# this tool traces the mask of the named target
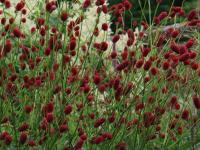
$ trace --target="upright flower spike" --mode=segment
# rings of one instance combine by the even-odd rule
[[[17,27],[16,26],[13,30],[13,33],[15,37],[19,38],[23,35],[22,34],[19,28]]]
[[[18,129],[18,131],[22,132],[28,129],[29,128],[29,124],[25,122],[22,124],[21,125]]]
[[[27,140],[27,134],[24,132],[23,132],[20,134],[19,141],[21,144],[25,144],[25,143]]]
[[[144,115],[144,119],[143,123],[144,121],[144,126],[147,127],[148,127],[154,123],[155,119],[155,115],[151,112],[145,112]]]
[[[188,109],[184,109],[182,112],[182,116],[181,114],[182,119],[187,120],[189,119],[189,113]]]
[[[69,114],[72,112],[72,106],[69,104],[65,106],[64,113],[68,115]]]
[[[132,4],[128,1],[130,0],[124,0],[123,3],[124,6],[126,10],[130,10],[132,8]]]
[[[197,15],[198,11],[197,13],[196,9],[194,9],[190,11],[188,15],[188,21],[190,21],[194,19]]]
[[[52,13],[56,8],[56,2],[54,1],[50,1],[52,2],[47,2],[46,5],[46,11],[49,11],[47,12]]]
[[[34,140],[30,140],[26,143],[31,147],[32,147],[36,145],[36,144]]]
[[[194,105],[196,108],[196,109],[200,109],[200,98],[197,96],[196,95],[192,96],[192,97]]]
[[[48,48],[45,48],[44,52],[46,56],[50,55],[51,50],[48,46]]]
[[[171,105],[175,105],[177,102],[177,97],[176,96],[172,96],[170,100]]]
[[[8,135],[5,136],[4,141],[4,142],[6,145],[10,145],[13,140],[12,136],[8,134]]]
[[[10,39],[7,39],[5,42],[4,48],[4,52],[7,53],[9,53],[11,51],[12,47],[12,43]]]
[[[105,31],[109,30],[108,29],[108,24],[107,23],[103,23],[102,25],[102,29]]]
[[[152,64],[151,60],[147,60],[144,64],[144,70],[149,70],[149,68],[150,68]]]
[[[157,68],[153,67],[150,69],[151,74],[154,76],[157,74],[158,70]]]
[[[99,136],[94,139],[94,144],[99,144],[103,142],[105,140],[103,136]]]
[[[65,22],[66,21],[68,17],[68,13],[64,11],[62,11],[60,17],[63,22]]]
[[[11,5],[10,0],[5,0],[4,5],[5,3],[5,6],[7,9],[11,7]]]
[[[99,118],[95,121],[94,126],[96,128],[97,128],[105,122],[105,118],[101,117],[102,118]]]
[[[69,44],[69,48],[71,51],[75,49],[76,45],[76,39],[71,39]]]
[[[118,35],[114,35],[112,38],[112,42],[114,43],[118,43],[117,42],[120,38],[121,37],[117,34]]]
[[[75,147],[76,150],[81,149],[84,143],[84,142],[81,138],[76,142]]]
[[[15,10],[18,11],[20,11],[24,8],[25,4],[22,0],[20,2],[19,1],[15,7]]]
[[[88,8],[91,4],[91,0],[84,0],[83,5],[82,4],[83,8],[87,9],[85,8]]]
[[[126,150],[126,143],[124,141],[120,141],[116,146],[116,149],[119,150]]]
[[[27,105],[24,107],[24,111],[27,113],[29,113],[33,110],[32,106]]]
[[[67,131],[68,127],[66,124],[63,124],[59,126],[59,130],[61,134],[62,133],[66,131]]]
[[[49,112],[51,113],[47,113],[45,117],[47,121],[48,122],[52,122],[54,117],[53,118],[53,113]]]

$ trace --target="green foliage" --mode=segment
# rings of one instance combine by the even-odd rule
[[[137,21],[146,20],[148,23],[150,18],[152,19],[153,17],[163,11],[169,11],[173,3],[175,7],[176,6],[182,6],[183,1],[185,3],[184,8],[185,12],[187,13],[191,8],[195,8],[196,6],[196,0],[185,1],[183,0],[169,0],[167,1],[163,0],[163,2],[162,3],[158,5],[156,2],[156,0],[151,0],[149,1],[150,5],[150,7],[149,7],[148,3],[148,0],[129,0],[132,4],[133,5],[132,9],[128,12],[126,12],[124,16],[125,28],[130,28],[131,26],[132,21]],[[111,6],[116,4],[120,2],[122,2],[122,0],[108,0],[109,5]],[[111,28],[115,28],[113,24]],[[151,15],[149,12],[149,8],[151,8],[150,9]]]

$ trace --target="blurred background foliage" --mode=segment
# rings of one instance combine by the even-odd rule
[[[150,18],[153,19],[154,15],[158,15],[161,11],[169,11],[172,4],[175,6],[183,6],[184,9],[187,14],[191,9],[196,8],[200,8],[199,4],[200,2],[200,0],[162,0],[162,3],[158,6],[156,2],[156,0],[129,0],[129,2],[131,2],[133,6],[131,10],[130,11],[126,11],[123,17],[124,18],[125,28],[126,29],[132,27],[132,22],[135,21],[140,22],[146,18],[146,21],[149,22]],[[107,0],[110,7],[118,3],[122,2],[122,0]],[[81,2],[78,0],[57,0],[58,6],[62,1],[73,2]],[[116,27],[114,23],[112,23],[111,26],[112,30],[115,30]],[[150,2],[151,17],[150,17],[148,1]],[[115,18],[111,21],[114,22],[116,18]],[[185,3],[184,4],[184,5],[181,4]],[[169,24],[171,23],[169,22],[168,22]],[[143,15],[144,13],[144,17]]]
[[[132,4],[133,7],[132,8],[130,11],[126,11],[125,16],[124,14],[125,29],[130,28],[133,21],[137,21],[139,22],[142,20],[144,20],[144,16],[142,14],[142,10],[149,23],[149,9],[148,0],[129,0]],[[188,12],[192,9],[198,7],[197,2],[199,0],[163,0],[163,2],[157,7],[157,5],[156,0],[149,0],[151,5],[150,4],[151,10],[151,19],[153,18],[154,14],[157,15],[162,11],[169,11],[169,10],[173,3],[175,7],[176,6],[182,6],[183,1],[184,3],[183,7],[186,13]],[[122,1],[123,0],[108,0],[109,5],[111,6],[116,4]],[[115,28],[115,26],[116,25],[112,24],[111,29]]]

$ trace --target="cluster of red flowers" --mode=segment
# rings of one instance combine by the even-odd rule
[[[151,25],[144,21],[140,24],[145,29],[139,33],[137,40],[133,29],[123,30],[124,24],[122,15],[133,7],[130,1],[124,0],[110,8],[106,5],[105,0],[84,0],[81,6],[83,13],[73,19],[70,11],[62,10],[58,4],[54,1],[44,3],[45,12],[41,12],[40,16],[35,16],[35,23],[26,34],[25,30],[27,9],[25,1],[19,1],[16,6],[12,6],[10,0],[0,0],[0,4],[4,8],[0,12],[1,24],[0,29],[0,149],[14,148],[23,149],[30,147],[37,149],[63,149],[68,150],[73,149],[77,150],[86,149],[115,149],[119,150],[132,149],[160,149],[169,145],[173,142],[184,144],[184,136],[189,136],[199,120],[200,100],[200,69],[198,45],[198,38],[194,36],[181,40],[184,32],[174,27],[169,28],[154,38],[153,35],[148,35],[148,30]],[[97,42],[100,29],[105,33],[110,29],[108,23],[100,24],[98,18],[92,34],[85,42],[81,41],[81,24],[85,18],[84,13],[94,4],[97,8],[96,13],[112,14],[116,18],[115,22],[121,30],[117,31],[109,38]],[[172,21],[174,17],[186,17],[188,22],[185,26],[200,26],[200,21],[198,17],[200,11],[195,9],[186,14],[182,7],[172,7],[170,12],[162,12],[154,17],[154,25],[158,26],[164,20]],[[15,18],[6,16],[5,10],[12,8],[14,7],[17,15],[21,16],[21,25],[15,24]],[[117,49],[116,45],[120,42],[122,34],[127,34],[128,38],[123,49]],[[49,21],[56,9],[60,10],[54,24]],[[154,39],[147,40],[148,36]],[[158,4],[163,0],[157,0]],[[195,31],[199,37],[199,32]]]

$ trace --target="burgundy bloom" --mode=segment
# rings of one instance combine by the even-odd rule
[[[76,45],[76,41],[77,40],[74,39],[70,40],[69,47],[69,48],[71,51],[75,49]]]
[[[143,59],[139,59],[136,63],[136,68],[141,68],[144,62],[144,60]]]
[[[35,141],[33,140],[29,140],[27,143],[28,145],[32,147],[35,146]]]
[[[121,141],[117,144],[116,149],[119,150],[126,150],[126,143],[124,141]]]
[[[47,113],[45,117],[47,121],[48,122],[52,122],[54,117],[53,118],[53,113]]]
[[[195,70],[197,70],[199,66],[197,62],[191,62],[191,64],[190,64],[192,69]]]
[[[62,11],[60,16],[62,21],[64,21],[62,22],[66,21],[68,17],[68,13],[64,11]]]
[[[46,3],[46,9],[49,13],[53,12],[56,8],[55,2],[53,1],[51,2]]]
[[[163,62],[162,68],[164,69],[162,70],[166,70],[169,69],[170,65],[168,61],[164,61],[166,62]]]
[[[130,10],[132,8],[132,4],[127,0],[124,0],[123,4],[125,8],[125,10]]]
[[[5,42],[4,48],[4,52],[7,53],[9,53],[11,51],[12,47],[12,45],[11,40],[7,39]]]
[[[81,149],[82,146],[84,142],[81,138],[79,138],[75,145],[75,150]]]
[[[151,74],[154,76],[157,74],[158,70],[157,68],[153,67],[150,69]]]
[[[82,5],[84,9],[85,7],[85,9],[91,5],[91,1],[89,0],[84,0],[83,5]]]
[[[100,47],[100,48],[102,51],[106,51],[108,47],[108,43],[106,42],[101,42]]]
[[[15,7],[16,11],[21,11],[25,5],[26,4],[22,1],[21,1],[17,3]]]
[[[152,63],[151,60],[147,60],[144,64],[144,70],[149,70],[149,68],[150,68]],[[136,63],[136,65],[137,65],[137,64]]]
[[[94,126],[96,128],[103,124],[104,123],[106,119],[102,117],[100,118],[99,118],[95,121]]]
[[[44,53],[46,56],[50,55],[51,49],[48,47],[44,49]]]
[[[177,102],[177,97],[176,96],[172,96],[170,100],[171,105],[175,105]]]
[[[95,138],[94,141],[95,144],[99,144],[104,141],[104,137],[103,136],[99,136]]]
[[[72,106],[69,104],[65,106],[64,113],[68,115],[69,114],[72,112]]]
[[[189,111],[186,109],[185,108],[182,112],[182,117],[181,115],[182,119],[187,120],[188,120],[189,116]]]
[[[200,109],[200,98],[195,95],[193,96],[192,97],[194,105],[196,108],[196,109]]]
[[[148,127],[153,124],[155,119],[155,115],[151,112],[145,112],[144,115],[144,126],[147,127]]]
[[[27,105],[24,107],[24,110],[26,113],[30,113],[32,110],[33,109],[32,106]]]
[[[107,23],[103,23],[102,25],[102,29],[105,31],[109,30],[108,29],[108,24]]]
[[[11,135],[9,135],[9,134],[4,137],[4,142],[6,145],[10,145],[13,139]]]
[[[6,8],[10,8],[11,6],[10,0],[5,0],[5,2],[4,3]]]
[[[17,27],[16,26],[13,30],[13,33],[15,37],[19,38],[23,35],[22,34],[19,28]]]
[[[20,134],[19,141],[22,145],[23,144],[26,142],[27,138],[27,134],[24,132],[23,132]]]
[[[22,132],[23,131],[27,130],[29,128],[29,124],[27,124],[26,122],[22,124],[18,129],[18,131]]]
[[[63,124],[59,126],[59,130],[61,134],[62,133],[66,131],[67,131],[68,127],[66,124]]]
[[[197,13],[196,9],[193,9],[189,12],[188,17],[189,22],[190,21],[194,19],[197,15]]]

